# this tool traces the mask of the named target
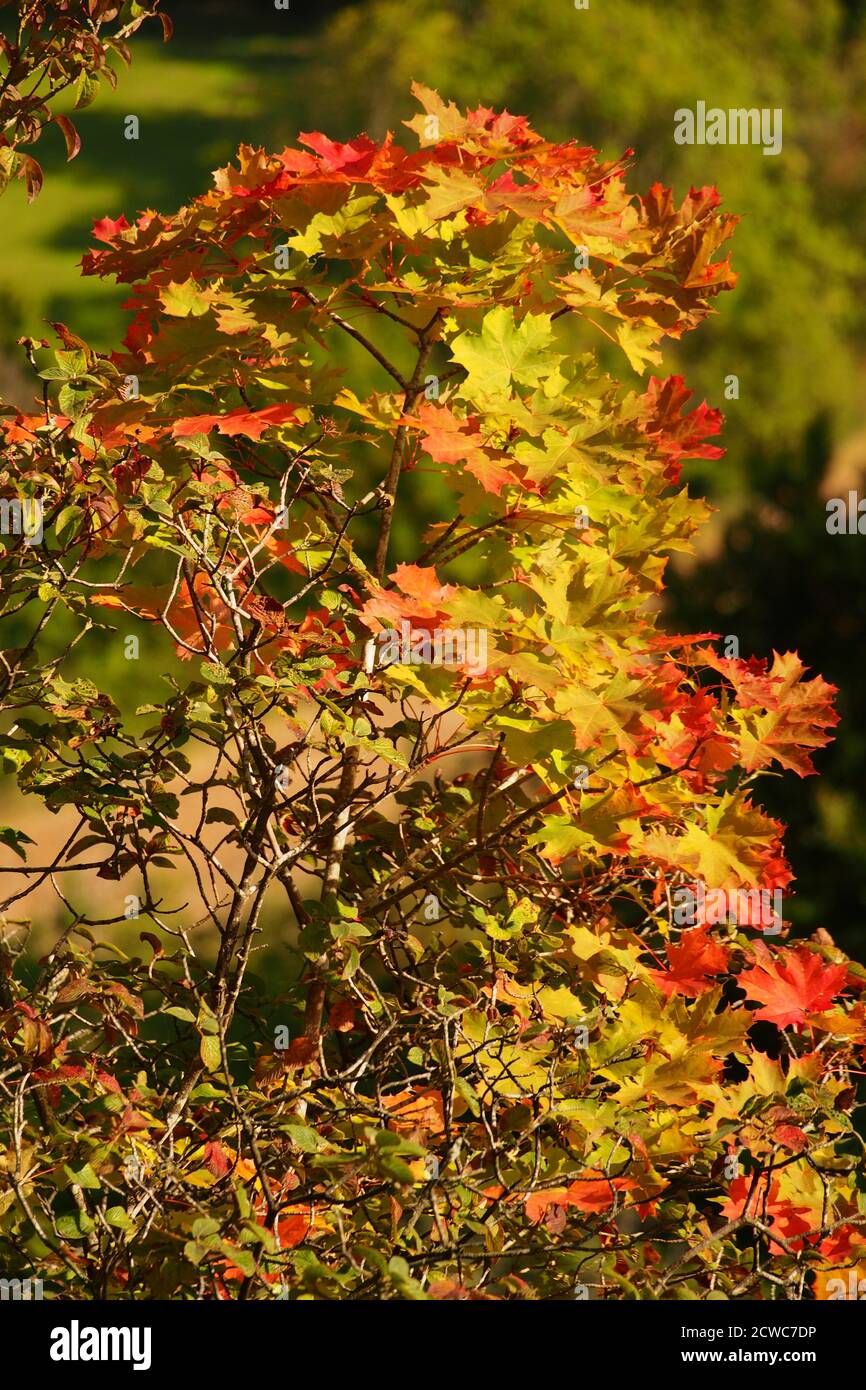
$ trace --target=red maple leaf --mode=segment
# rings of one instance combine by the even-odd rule
[[[130,224],[122,213],[118,219],[112,219],[107,216],[94,222],[92,229],[92,235],[98,240],[109,243],[123,231],[127,230]]]
[[[575,1180],[568,1187],[569,1204],[584,1212],[600,1212],[609,1209],[614,1203],[617,1193],[629,1190],[637,1186],[636,1179],[624,1177],[609,1178],[603,1175],[592,1174],[587,1177]]]
[[[527,1217],[534,1224],[543,1219],[549,1221],[550,1207],[563,1209],[570,1206],[582,1211],[598,1213],[608,1210],[616,1201],[618,1193],[633,1188],[637,1185],[635,1179],[624,1177],[610,1178],[592,1171],[586,1177],[573,1181],[568,1187],[547,1189],[528,1195],[524,1204]],[[558,1224],[560,1230],[564,1224]]]
[[[243,435],[254,440],[260,439],[264,429],[296,419],[297,407],[287,404],[276,404],[259,410],[251,410],[246,407],[241,407],[225,414],[205,414],[180,418],[174,421],[171,427],[171,434],[176,438],[186,437],[199,433],[206,433],[215,427],[226,436]]]
[[[682,377],[673,375],[663,381],[654,377],[650,378],[647,391],[643,394],[644,414],[639,427],[653,442],[658,452],[667,462],[666,478],[674,485],[679,480],[682,459],[697,457],[715,460],[723,456],[725,452],[723,448],[705,443],[706,437],[719,434],[724,418],[719,410],[709,408],[705,402],[687,414],[682,414],[682,409],[694,394],[686,388]]]
[[[697,655],[704,664],[720,672],[734,687],[738,709],[765,711],[747,721],[740,736],[740,760],[747,771],[757,771],[774,761],[803,777],[816,772],[810,757],[811,751],[825,746],[833,738],[829,731],[839,720],[832,703],[838,689],[819,676],[808,680],[802,679],[806,669],[796,653],[773,654],[773,667],[768,671],[766,662],[754,657],[747,660],[717,657],[710,649],[702,649]]]
[[[818,1246],[819,1251],[828,1263],[834,1266],[848,1263],[852,1264],[864,1258],[866,1242],[866,1236],[851,1225],[843,1225],[822,1240]]]
[[[745,991],[748,998],[759,1002],[764,1006],[755,1012],[754,1019],[770,1021],[781,1028],[791,1025],[800,1028],[808,1021],[809,1015],[820,1012],[828,1007],[844,987],[847,974],[847,964],[829,965],[805,946],[787,949],[784,957],[775,960],[770,956],[739,974],[738,983]],[[764,943],[755,943],[757,951]]]
[[[670,946],[668,950],[668,970],[650,970],[652,979],[668,996],[677,993],[696,998],[712,987],[711,976],[721,973],[727,967],[729,952],[721,943],[713,939],[704,925],[683,933],[678,944]]]
[[[802,1248],[803,1242],[799,1237],[811,1230],[817,1223],[809,1208],[795,1204],[791,1200],[780,1195],[780,1186],[777,1180],[771,1179],[765,1173],[755,1182],[751,1176],[736,1178],[730,1185],[727,1198],[721,1207],[721,1212],[730,1220],[744,1215],[769,1225],[795,1250]],[[770,1238],[770,1249],[777,1254],[783,1253],[783,1247]]]
[[[368,170],[378,149],[377,144],[365,136],[361,136],[345,144],[333,141],[319,131],[299,134],[299,140],[313,150],[319,157],[323,168],[329,172],[338,172],[357,178],[362,177]]]

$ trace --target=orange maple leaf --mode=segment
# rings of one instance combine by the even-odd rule
[[[697,997],[713,987],[710,977],[725,971],[730,953],[722,944],[711,937],[707,928],[703,926],[684,932],[676,945],[669,946],[667,954],[669,964],[667,970],[653,970],[649,972],[654,982],[668,996],[677,993],[692,997]]]
[[[786,950],[784,958],[774,960],[763,946],[766,958],[739,974],[738,983],[749,999],[759,1001],[764,1006],[755,1012],[754,1019],[770,1021],[781,1028],[791,1025],[800,1028],[808,1021],[810,1015],[827,1009],[844,987],[847,975],[847,965],[826,965],[822,958],[804,946]],[[757,953],[764,944],[759,942],[755,944]]]
[[[440,584],[434,568],[400,563],[390,577],[396,589],[378,589],[362,608],[364,620],[372,618],[377,626],[382,624],[398,626],[406,618],[417,628],[434,631],[446,615],[443,605],[456,591],[454,586]]]
[[[242,407],[224,414],[204,414],[176,419],[171,426],[171,434],[177,439],[200,433],[208,433],[214,426],[222,434],[228,436],[242,435],[258,441],[266,428],[296,419],[297,407],[287,404],[276,404],[256,411]]]
[[[427,1134],[442,1134],[445,1128],[444,1104],[441,1091],[434,1088],[422,1089],[403,1089],[389,1097],[383,1099],[384,1106],[391,1112],[390,1127],[400,1132],[415,1132]]]
[[[720,1211],[730,1220],[742,1216],[748,1216],[769,1225],[794,1249],[801,1249],[804,1243],[799,1237],[814,1228],[817,1223],[815,1216],[808,1207],[796,1204],[781,1194],[778,1181],[765,1174],[755,1183],[752,1177],[741,1176],[732,1182]],[[776,1254],[783,1253],[784,1247],[770,1239],[770,1245]]]
[[[477,417],[459,419],[447,405],[421,404],[418,410],[418,419],[407,417],[405,423],[418,427],[426,431],[421,440],[421,445],[434,461],[448,465],[463,464],[467,472],[473,475],[488,492],[498,496],[504,486],[516,484],[517,480],[499,460],[508,457],[500,451],[485,449],[483,439],[478,430]]]
[[[566,1187],[549,1189],[533,1193],[526,1197],[524,1205],[527,1216],[533,1224],[541,1220],[552,1205],[564,1208],[570,1206],[585,1212],[596,1213],[604,1212],[613,1206],[619,1192],[630,1190],[637,1186],[635,1179],[626,1177],[610,1178],[593,1170],[584,1177],[575,1180]]]

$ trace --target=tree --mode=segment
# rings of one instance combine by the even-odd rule
[[[853,404],[861,396],[864,264],[858,234],[864,195],[862,154],[866,37],[863,6],[843,7],[838,0],[776,0],[773,5],[749,6],[738,0],[669,0],[662,6],[627,0],[578,10],[568,2],[541,6],[530,0],[363,0],[343,7],[310,42],[308,78],[292,94],[292,112],[301,127],[314,120],[342,139],[361,127],[377,135],[398,117],[409,78],[448,88],[454,100],[508,107],[544,124],[549,137],[565,138],[579,128],[583,139],[612,155],[634,145],[637,179],[683,186],[711,181],[724,189],[742,216],[736,256],[742,287],[713,334],[671,346],[673,362],[711,402],[725,410],[731,455],[724,470],[700,470],[701,482],[737,505],[748,492],[760,494],[763,474],[747,456],[796,447],[819,414],[829,414],[837,437],[861,426]],[[694,108],[698,99],[725,107],[783,109],[785,142],[778,158],[764,158],[755,147],[679,145],[674,140],[675,111]],[[809,340],[801,334],[802,305],[810,305]],[[731,373],[739,377],[737,403],[725,391]],[[284,120],[284,104],[275,96],[271,106]]]
[[[58,96],[72,90],[76,109],[87,107],[97,96],[101,77],[116,85],[117,77],[107,58],[113,53],[129,64],[130,54],[126,41],[147,18],[159,17],[167,41],[173,29],[167,15],[156,13],[160,0],[134,0],[125,4],[107,0],[19,0],[16,5],[17,25],[12,37],[0,32],[0,194],[15,176],[26,180],[29,202],[37,198],[43,183],[43,171],[34,157],[21,147],[36,144],[46,124],[54,122],[63,134],[69,161],[80,152],[80,137],[70,117],[54,109]],[[5,9],[12,0],[0,0],[0,9]]]
[[[205,195],[175,214],[99,220],[84,270],[128,285],[131,320],[122,351],[101,357],[62,324],[38,411],[5,415],[7,484],[20,494],[0,575],[16,644],[5,660],[3,700],[15,723],[1,745],[23,788],[62,818],[62,849],[51,859],[10,826],[3,841],[22,861],[5,912],[52,874],[69,919],[35,971],[6,943],[2,1025],[6,1121],[0,1246],[13,1270],[38,1256],[47,1288],[80,1296],[396,1298],[797,1297],[857,1263],[864,1223],[853,1076],[865,1040],[861,970],[823,937],[790,945],[779,897],[791,882],[779,825],[754,802],[755,782],[771,768],[808,776],[833,727],[832,688],[789,653],[762,662],[719,653],[714,633],[672,637],[657,622],[667,555],[688,547],[707,510],[679,482],[684,458],[718,458],[719,412],[690,404],[681,378],[650,376],[639,394],[603,373],[589,344],[601,333],[644,375],[660,365],[663,345],[699,324],[736,278],[721,250],[735,228],[713,188],[630,194],[624,165],[575,142],[550,143],[509,113],[460,110],[419,87],[418,150],[362,137],[340,145],[315,132],[276,156],[245,147]],[[124,710],[73,662],[113,641],[168,669],[165,705]],[[192,885],[193,906],[161,895],[159,875]],[[256,962],[270,913],[277,939]]]

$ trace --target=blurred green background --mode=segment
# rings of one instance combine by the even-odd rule
[[[850,952],[866,955],[866,538],[826,534],[825,500],[866,486],[866,0],[591,0],[586,11],[565,0],[366,0],[354,3],[293,0],[287,12],[266,1],[163,0],[177,31],[167,47],[146,27],[133,41],[133,67],[78,117],[83,153],[67,168],[60,131],[49,128],[39,148],[47,179],[41,198],[29,209],[17,185],[0,201],[0,392],[23,404],[27,395],[13,343],[22,332],[43,336],[45,320],[61,320],[102,348],[114,347],[122,334],[124,292],[77,273],[94,218],[152,208],[169,211],[206,188],[210,174],[244,142],[281,148],[306,129],[344,140],[364,130],[378,137],[415,112],[408,90],[413,77],[458,102],[523,112],[544,135],[593,143],[611,157],[635,148],[631,186],[642,191],[659,179],[682,198],[691,184],[714,184],[741,221],[733,245],[740,284],[698,332],[666,355],[665,371],[681,370],[697,394],[725,411],[727,456],[721,463],[688,465],[686,477],[719,508],[694,562],[670,573],[669,625],[737,635],[742,656],[795,648],[807,664],[840,687],[838,741],[815,761],[823,776],[802,781],[792,774],[762,782],[761,801],[790,825],[788,848],[798,883],[785,911],[804,933],[823,925]],[[674,112],[700,100],[709,106],[782,108],[784,140],[780,156],[766,158],[756,146],[678,146],[673,140]],[[118,646],[103,672],[113,688],[134,678]],[[140,140],[124,139],[124,116],[139,116]],[[725,377],[739,377],[739,400],[725,400]],[[136,670],[136,698],[146,695]]]

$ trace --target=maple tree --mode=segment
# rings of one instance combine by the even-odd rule
[[[25,180],[29,202],[37,197],[44,181],[41,165],[24,147],[37,143],[47,123],[56,123],[63,136],[69,161],[76,157],[82,145],[78,131],[70,116],[56,109],[57,98],[67,91],[73,93],[75,110],[87,107],[96,99],[102,78],[116,87],[117,75],[108,60],[113,53],[128,65],[132,58],[126,41],[148,18],[159,17],[166,41],[173,33],[169,16],[157,13],[160,0],[45,0],[15,0],[15,24],[8,33],[0,32],[0,194],[16,176]],[[0,13],[12,4],[12,0],[0,0]]]
[[[0,1248],[10,1269],[37,1256],[48,1287],[67,1296],[399,1298],[798,1298],[857,1261],[866,1217],[856,1083],[866,1042],[862,971],[823,935],[794,945],[745,919],[678,924],[671,900],[682,885],[775,893],[792,882],[779,824],[754,799],[766,770],[808,776],[834,725],[833,688],[787,653],[766,660],[719,657],[713,633],[671,636],[658,618],[667,557],[688,547],[707,510],[680,481],[683,460],[718,458],[721,417],[661,371],[664,342],[697,327],[736,278],[724,248],[736,225],[713,189],[628,191],[628,161],[541,137],[520,116],[457,108],[418,86],[417,146],[307,134],[277,155],[245,147],[208,192],[176,213],[99,219],[83,270],[128,286],[129,330],[119,351],[101,356],[61,323],[58,346],[24,343],[42,390],[32,411],[4,410],[4,486],[43,508],[42,537],[10,536],[0,558],[3,602],[17,639],[3,661],[4,758],[24,791],[64,818],[64,844],[51,863],[13,826],[4,830],[7,915],[51,875],[69,922],[34,971],[6,942],[1,978]],[[168,670],[164,703],[127,711],[73,666],[80,642],[135,642]],[[174,867],[196,898],[194,911],[158,895],[156,875]],[[646,384],[629,388],[601,367],[599,337]],[[257,963],[269,915],[276,924],[274,988]],[[412,660],[381,657],[394,631],[410,633]],[[469,634],[483,634],[484,663],[467,659]],[[430,640],[447,632],[447,659],[430,660]]]

